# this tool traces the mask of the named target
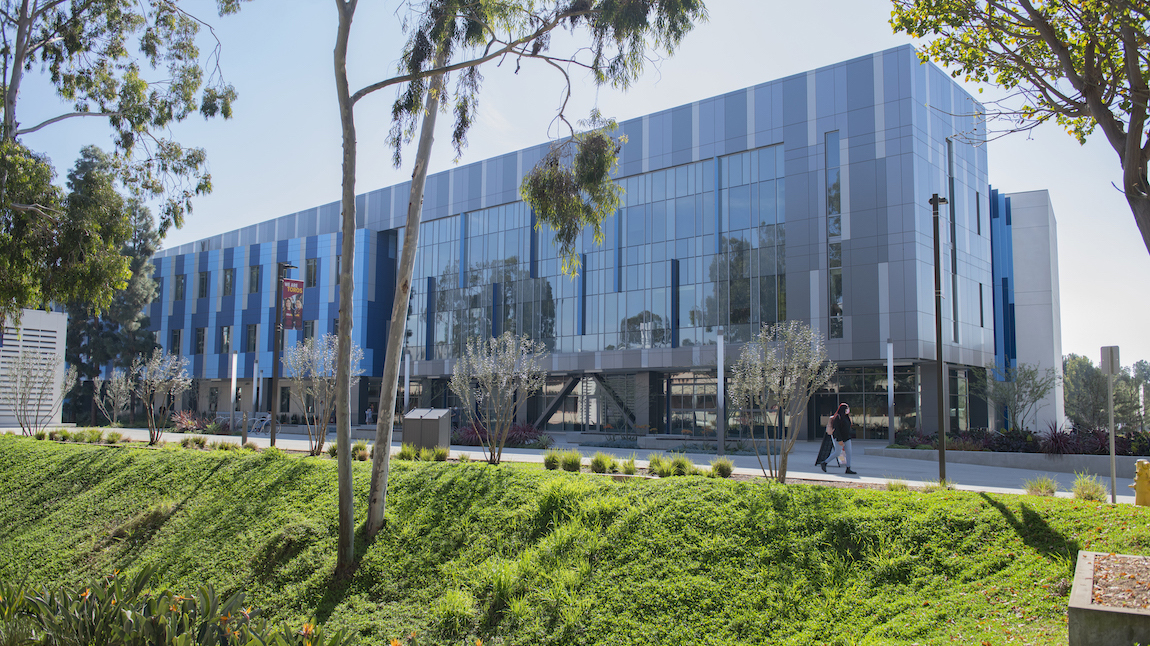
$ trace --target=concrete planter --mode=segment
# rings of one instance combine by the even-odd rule
[[[1119,644],[1150,643],[1150,610],[1107,606],[1092,603],[1092,594],[1095,556],[1105,553],[1079,551],[1068,610],[1069,646],[1107,646]]]
[[[960,451],[946,450],[947,462],[1062,473],[1085,473],[1108,478],[1110,474],[1110,459],[1108,455],[1057,455],[1041,453],[1026,453],[975,451]],[[863,452],[867,455],[932,461],[937,462],[939,453],[935,450],[873,448],[866,448]],[[1116,456],[1116,471],[1119,478],[1134,478],[1136,460],[1147,458],[1144,456]]]

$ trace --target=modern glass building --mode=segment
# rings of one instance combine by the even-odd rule
[[[534,230],[533,214],[517,195],[521,178],[548,150],[545,144],[431,175],[427,181],[405,352],[410,353],[413,406],[452,405],[446,381],[467,337],[510,331],[543,340],[551,351],[547,392],[530,402],[525,420],[557,430],[633,429],[642,434],[707,437],[718,427],[717,347],[723,331],[728,365],[761,325],[788,319],[804,320],[824,334],[839,376],[812,401],[808,417],[812,435],[841,400],[851,404],[861,437],[886,437],[890,427],[936,429],[932,193],[949,199],[941,215],[945,359],[950,365],[951,428],[986,425],[987,411],[969,395],[969,375],[995,359],[993,251],[982,106],[941,71],[904,46],[626,121],[618,182],[626,189],[622,208],[606,222],[603,245],[585,235],[578,243],[583,268],[575,279],[562,275],[550,232]],[[299,413],[294,405],[266,391],[272,363],[276,262],[295,265],[292,277],[304,280],[303,330],[287,332],[287,343],[334,330],[338,310],[339,204],[331,203],[160,252],[155,260],[161,293],[149,314],[162,346],[189,355],[201,386],[193,403],[203,411],[219,407],[231,351],[239,351],[244,408],[250,408],[254,379],[262,379],[260,408]],[[386,330],[393,300],[397,251],[402,244],[409,187],[406,183],[357,196],[355,340],[366,352],[353,411],[378,406]],[[887,358],[894,361],[894,381],[888,383]]]

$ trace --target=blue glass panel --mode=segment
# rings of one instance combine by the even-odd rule
[[[696,220],[695,213],[695,199],[692,197],[683,197],[675,200],[675,207],[676,221],[675,228],[676,234],[680,239],[694,237],[697,233],[695,225]]]
[[[741,231],[750,228],[750,193],[749,186],[744,184],[736,187],[729,190],[729,226],[725,227],[730,231]]]

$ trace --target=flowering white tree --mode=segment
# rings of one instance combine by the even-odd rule
[[[56,384],[63,358],[60,354],[47,354],[25,347],[17,354],[4,362],[0,377],[0,402],[7,408],[11,409],[24,435],[31,435],[45,427],[58,413],[65,396],[75,385],[77,378],[77,368],[69,366],[64,372],[62,385],[57,391]]]
[[[97,407],[113,426],[117,425],[120,412],[126,409],[133,389],[133,375],[121,369],[115,369],[109,379],[105,380],[98,377],[94,379],[94,400]]]
[[[532,395],[542,389],[546,379],[546,372],[543,367],[546,351],[544,344],[539,341],[507,332],[496,338],[469,338],[463,355],[454,365],[450,386],[459,399],[470,420],[487,431],[487,438],[480,437],[487,461],[492,464],[498,464],[510,430],[520,409]]]
[[[147,359],[140,357],[133,361],[130,371],[135,383],[135,392],[146,408],[149,433],[149,444],[156,445],[162,437],[162,428],[157,422],[157,418],[164,418],[169,412],[169,400],[174,399],[188,389],[192,381],[187,372],[187,361],[182,356],[168,353],[157,348]]]
[[[772,325],[765,325],[751,342],[747,343],[734,367],[730,390],[733,402],[747,414],[757,406],[766,416],[770,409],[778,410],[777,430],[774,437],[767,436],[767,466],[763,474],[785,484],[788,458],[805,419],[807,406],[812,395],[830,380],[837,368],[834,363],[826,361],[827,353],[822,333],[797,320],[791,320]]]
[[[339,341],[336,335],[326,334],[321,337],[314,337],[298,343],[287,350],[283,359],[284,371],[290,382],[291,395],[305,412],[304,418],[308,433],[310,455],[317,456],[323,453],[328,424],[337,402],[337,362]],[[363,350],[356,344],[352,342],[350,361],[352,378],[362,373]]]

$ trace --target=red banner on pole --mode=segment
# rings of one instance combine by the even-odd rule
[[[293,329],[302,329],[302,311],[304,285],[302,280],[284,279],[282,295],[283,303],[283,326],[284,330]]]

